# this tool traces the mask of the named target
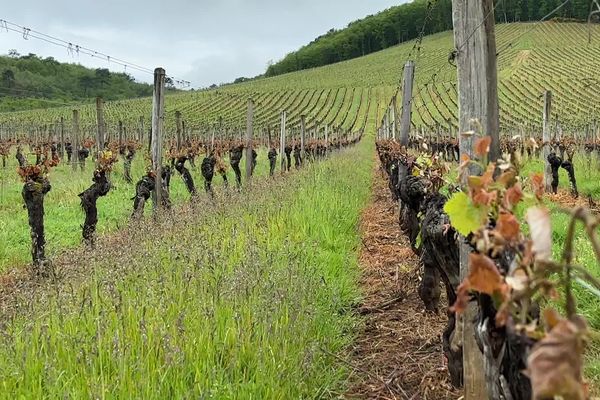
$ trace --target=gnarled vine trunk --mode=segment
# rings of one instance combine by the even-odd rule
[[[215,156],[209,155],[203,159],[201,166],[201,171],[204,178],[205,191],[212,197],[214,196],[214,192],[212,188],[212,180],[214,176],[214,173],[216,161]]]
[[[175,169],[180,173],[188,191],[193,197],[197,194],[192,175],[189,171],[185,166],[185,162],[187,161],[187,157],[178,157],[175,162]]]
[[[302,163],[300,147],[299,145],[295,145],[294,148],[294,165],[296,169],[299,169]]]
[[[562,159],[553,152],[548,155],[547,159],[550,165],[552,174],[552,180],[551,185],[553,193],[556,194],[558,189],[559,181],[559,169],[562,164]]]
[[[243,145],[238,145],[230,150],[230,163],[235,174],[236,178],[237,187],[241,189],[241,171],[239,165],[242,157],[243,149]]]
[[[576,198],[579,196],[577,186],[577,184],[574,171],[574,166],[572,162],[567,160],[562,163],[561,167],[567,171],[569,179],[569,181],[571,189],[571,194]]]
[[[135,150],[131,147],[127,147],[127,148],[123,150],[121,154],[122,154],[124,161],[124,178],[127,183],[132,183],[131,170],[131,165],[133,160],[135,156]]]
[[[276,149],[272,147],[269,151],[268,153],[268,157],[269,161],[270,171],[269,173],[271,177],[274,176],[275,169],[276,165],[277,153]]]
[[[96,226],[98,221],[97,210],[97,201],[99,197],[102,197],[108,194],[111,185],[107,178],[105,171],[95,170],[93,178],[93,184],[83,192],[79,194],[81,201],[81,206],[85,213],[85,219],[82,234],[84,242],[88,245],[93,247],[95,243],[95,238]]]
[[[45,260],[45,244],[44,221],[44,200],[45,196],[51,189],[50,181],[43,177],[39,176],[27,181],[24,185],[22,191],[22,196],[28,212],[28,220],[30,228],[32,247],[31,252],[33,264],[39,271]]]
[[[286,167],[287,171],[290,171],[291,167],[291,154],[293,150],[291,145],[286,145],[285,148],[286,163]]]
[[[134,201],[132,217],[137,218],[141,217],[143,214],[146,201],[150,198],[155,189],[155,185],[156,181],[153,173],[149,173],[144,176],[137,182],[136,187],[136,192],[135,196],[130,199]]]
[[[27,166],[27,162],[22,152],[22,150],[21,146],[18,146],[17,149],[16,154],[16,158],[20,167],[23,168],[24,168]]]

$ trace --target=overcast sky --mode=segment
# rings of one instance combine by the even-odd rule
[[[20,1],[4,1],[0,10],[0,18],[25,27],[150,68],[162,65],[170,76],[191,81],[193,87],[207,86],[213,83],[229,82],[240,76],[250,77],[263,73],[269,60],[277,61],[287,53],[296,49],[332,28],[340,28],[355,20],[407,1],[403,0],[229,0],[211,1],[173,0],[169,1],[149,0],[24,0]],[[71,55],[67,50],[33,38],[25,41],[21,34],[0,29],[0,53],[5,54],[12,48],[23,54],[34,53],[44,57],[51,56],[61,61],[77,62],[90,67],[106,67],[116,71],[123,71],[124,67],[97,60],[85,55]],[[151,82],[151,75],[129,70],[137,80]]]

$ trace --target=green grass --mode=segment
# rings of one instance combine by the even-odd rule
[[[600,161],[596,156],[577,154],[574,160],[576,178],[580,195],[584,197],[592,196],[595,200],[600,197],[600,175],[597,167]],[[600,331],[600,299],[578,283],[574,283],[574,293],[577,300],[578,312],[586,318],[591,328],[596,332]],[[593,251],[591,244],[581,226],[579,226],[575,238],[575,253],[574,262],[586,268],[594,276],[600,279],[600,268]],[[552,224],[553,252],[555,259],[560,257],[565,243],[567,227],[571,218],[566,214],[560,211],[557,204],[547,201],[547,206],[551,209]],[[600,338],[596,333],[592,338],[587,352],[585,376],[593,383],[593,387],[596,393],[600,393]],[[541,159],[528,160],[521,173],[524,176],[529,176],[533,173],[543,171],[544,166]],[[568,177],[566,172],[561,168],[559,172],[559,190],[569,190]],[[560,303],[565,303],[561,299]]]
[[[85,172],[78,169],[75,173],[71,166],[63,163],[51,171],[49,177],[52,189],[45,198],[45,226],[47,245],[47,254],[51,256],[81,243],[81,229],[85,216],[81,208],[78,194],[90,186],[94,163],[88,160]],[[24,203],[21,194],[22,184],[16,172],[16,162],[11,155],[6,169],[0,168],[0,243],[4,244],[0,249],[0,272],[5,271],[8,267],[22,265],[30,262],[30,236],[27,218],[27,211],[23,209]],[[116,164],[111,179],[114,186],[107,196],[98,199],[98,221],[97,231],[99,235],[114,231],[126,225],[133,209],[133,203],[131,199],[135,194],[135,184],[145,172],[145,163],[140,152],[134,160],[131,175],[134,182],[128,185],[123,177],[123,164],[122,159]],[[171,180],[171,199],[175,205],[180,205],[190,198],[179,173],[173,170],[174,174]],[[265,177],[268,173],[268,162],[265,149],[260,149],[255,175]],[[204,193],[204,180],[200,172],[201,157],[197,157],[195,170],[188,164],[198,191]],[[222,178],[217,173],[213,180],[216,190],[222,190]],[[228,167],[228,179],[233,188],[235,177],[233,171]],[[146,212],[151,209],[151,203],[147,203]],[[245,157],[240,165],[245,166]]]
[[[356,321],[349,311],[359,295],[357,253],[360,240],[357,227],[360,213],[369,196],[373,156],[371,143],[364,144],[283,179],[260,183],[251,191],[230,197],[228,201],[194,210],[152,230],[152,225],[129,228],[120,238],[125,242],[109,248],[101,243],[97,251],[102,257],[84,253],[78,263],[82,278],[54,286],[51,282],[45,293],[17,293],[2,319],[12,321],[0,327],[0,398],[143,398],[290,399],[335,397],[348,372],[327,354],[340,352],[352,339]]]
[[[589,347],[586,353],[586,368],[585,370],[586,378],[590,380],[596,394],[600,393],[600,338],[597,333],[600,330],[600,298],[576,282],[574,284],[574,293],[577,300],[577,307],[578,313],[584,316],[588,322],[589,326],[596,332],[592,337]],[[583,266],[595,277],[600,278],[600,266],[597,261],[590,243],[584,231],[580,226],[576,233],[574,262],[579,265]],[[555,257],[559,257],[562,253],[566,237],[566,230],[571,218],[567,215],[557,211],[555,206],[551,206],[552,213],[553,237],[553,250]],[[560,302],[564,305],[564,300]]]

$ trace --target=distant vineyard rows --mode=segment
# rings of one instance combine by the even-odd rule
[[[175,111],[181,111],[188,130],[207,133],[220,122],[229,134],[241,131],[245,123],[246,100],[251,96],[256,102],[255,126],[260,130],[277,129],[282,109],[288,112],[288,127],[298,126],[301,115],[306,115],[310,130],[327,125],[347,132],[364,125],[367,118],[383,115],[379,105],[384,107],[397,88],[403,60],[409,57],[415,60],[416,67],[412,125],[416,129],[455,131],[457,127],[457,103],[456,70],[448,57],[454,46],[450,31],[425,38],[420,50],[413,50],[412,42],[357,59],[323,67],[225,87],[217,90],[168,96],[166,102],[166,126],[169,133],[175,129]],[[510,134],[523,129],[541,130],[542,93],[546,90],[553,91],[555,123],[565,130],[582,130],[592,124],[599,110],[600,98],[600,78],[596,77],[600,64],[600,26],[592,26],[592,43],[588,44],[588,28],[586,24],[547,22],[536,25],[529,23],[502,24],[497,27],[499,90],[502,130]],[[50,109],[0,114],[0,132],[41,130],[46,134],[61,117],[70,121],[72,107]],[[109,131],[115,131],[119,120],[123,122],[129,131],[140,131],[142,117],[146,131],[150,123],[151,102],[149,98],[106,103],[105,112]],[[89,104],[79,107],[83,131],[93,131],[96,120],[95,105]]]

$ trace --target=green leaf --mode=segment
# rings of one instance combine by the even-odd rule
[[[488,211],[486,207],[474,205],[470,198],[464,192],[457,192],[452,196],[444,206],[444,210],[449,217],[451,224],[461,235],[465,236],[477,230],[486,222]]]

